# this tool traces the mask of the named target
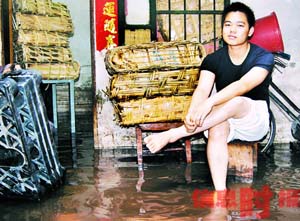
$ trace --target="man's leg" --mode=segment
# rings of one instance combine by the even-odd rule
[[[225,121],[230,118],[239,118],[243,117],[248,113],[251,106],[248,100],[243,97],[236,97],[221,105],[215,106],[210,113],[206,118],[202,126],[203,127],[197,127],[193,133],[188,133],[184,126],[173,129],[159,133],[150,135],[144,139],[146,145],[152,153],[156,153],[169,143],[174,142],[181,138],[195,134],[206,130],[212,127]]]
[[[221,190],[225,190],[226,188],[227,169],[228,165],[228,150],[227,139],[230,131],[229,124],[226,120],[225,122],[219,124],[209,129],[208,137],[207,150],[207,157],[212,178],[214,184],[215,190],[219,191]]]

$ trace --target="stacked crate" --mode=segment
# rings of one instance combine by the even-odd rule
[[[61,3],[56,3],[49,0],[13,0],[13,34],[14,56],[14,62],[22,64],[24,69],[25,68],[38,70],[42,75],[43,79],[51,80],[70,79],[77,79],[79,75],[80,66],[78,62],[73,59],[69,44],[69,39],[73,34],[74,29],[69,11],[65,5]]]
[[[0,83],[0,179],[0,198],[15,198],[38,199],[46,192],[50,191],[62,184],[65,170],[60,163],[58,158],[56,146],[53,137],[51,127],[48,120],[44,103],[40,91],[41,75],[29,70],[20,70],[8,76],[1,76]]]
[[[199,68],[206,53],[203,45],[197,42],[183,41],[175,41],[171,42],[156,42],[126,46],[120,46],[108,51],[105,58],[105,62],[108,72],[111,76],[110,83],[107,93],[115,107],[115,112],[121,126],[127,126],[144,123],[181,121],[185,115],[188,109],[194,89],[196,88],[199,76]]]

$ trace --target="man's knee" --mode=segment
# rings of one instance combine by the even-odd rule
[[[233,98],[227,102],[227,106],[226,110],[229,116],[231,116],[234,118],[239,118],[243,117],[248,113],[251,108],[251,99],[242,96],[238,96]]]
[[[229,127],[229,123],[226,121],[209,129],[208,132],[208,138],[210,141],[217,140],[221,141],[222,140],[227,140],[227,138],[229,134],[230,129]]]
[[[248,98],[242,96],[238,96],[233,98],[228,102],[235,106],[240,107],[244,107],[242,106],[248,105],[249,101],[248,103]]]

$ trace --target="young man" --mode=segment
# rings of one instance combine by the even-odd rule
[[[255,17],[253,11],[247,6],[242,3],[235,2],[224,9],[222,20],[222,31],[223,39],[226,44],[224,47],[209,55],[205,58],[201,66],[200,76],[198,85],[194,92],[188,112],[185,118],[183,126],[160,133],[150,135],[144,139],[146,145],[152,153],[158,152],[167,144],[186,136],[205,131],[208,137],[207,150],[207,155],[214,186],[216,190],[225,190],[227,173],[228,157],[227,143],[236,139],[247,141],[256,141],[262,139],[268,131],[269,125],[269,96],[268,89],[272,71],[274,64],[274,58],[271,53],[255,45],[248,42],[248,38],[250,38],[254,32]],[[210,94],[215,83],[216,89],[216,93]]]

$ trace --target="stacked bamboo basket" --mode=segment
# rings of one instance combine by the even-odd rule
[[[110,85],[107,92],[115,107],[115,111],[120,125],[127,126],[144,123],[164,122],[181,121],[187,112],[193,92],[196,87],[198,82],[200,66],[206,54],[203,45],[197,42],[183,41],[175,41],[171,42],[156,42],[117,47],[108,51],[105,58],[106,69],[111,76],[110,81]]]
[[[73,35],[74,31],[73,25],[69,11],[65,4],[53,2],[50,0],[13,0],[13,34],[14,56],[14,62],[21,64],[23,68],[33,69],[38,70],[41,74],[43,79],[52,80],[75,79],[79,78],[80,67],[79,63],[73,59],[69,44],[69,38]]]

